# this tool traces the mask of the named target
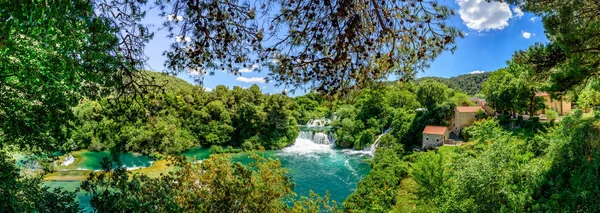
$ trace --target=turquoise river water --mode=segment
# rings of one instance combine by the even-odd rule
[[[294,190],[297,195],[302,196],[308,196],[311,190],[323,196],[328,190],[332,199],[339,202],[343,201],[355,190],[357,183],[367,175],[370,170],[369,165],[364,160],[370,157],[369,152],[365,151],[355,151],[335,148],[329,143],[317,144],[312,139],[312,134],[307,138],[301,135],[296,140],[294,144],[281,150],[271,151],[265,151],[264,155],[268,157],[275,156],[281,161],[283,167],[287,168],[289,175],[296,184]],[[109,153],[103,152],[90,152],[82,154],[82,158],[75,167],[79,169],[90,170],[101,170],[99,160]],[[119,157],[126,167],[133,168],[146,167],[152,165],[152,159],[146,156],[137,156],[130,154],[124,154]],[[48,181],[44,184],[52,188],[60,187],[70,191],[76,191],[81,182],[75,181]],[[194,159],[194,157],[198,160],[206,159],[209,155],[209,150],[205,148],[198,148],[189,150],[184,153],[189,159]],[[85,193],[79,192],[78,197],[81,207],[91,210],[89,206],[89,198]],[[233,161],[245,163],[249,162],[248,154],[242,153],[232,155]]]

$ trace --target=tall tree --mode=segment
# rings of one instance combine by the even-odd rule
[[[449,95],[447,94],[448,90],[447,86],[443,84],[433,80],[427,80],[420,83],[417,89],[416,95],[418,99],[422,106],[429,108],[434,108],[437,104],[441,104],[449,99]]]
[[[1,128],[0,137],[2,144],[16,144],[23,148],[29,148],[38,151],[48,151],[56,149],[64,138],[65,122],[72,118],[71,107],[76,105],[83,97],[96,98],[107,94],[111,88],[120,88],[124,91],[136,91],[143,83],[132,78],[140,73],[135,72],[142,62],[139,55],[144,43],[151,35],[145,28],[137,24],[143,15],[139,7],[141,2],[127,0],[108,9],[107,1],[48,1],[17,3],[7,1],[0,1],[0,95],[0,123]],[[121,32],[134,26],[134,32]]]
[[[0,4],[0,98],[0,148],[10,145],[36,152],[52,152],[58,149],[65,140],[66,126],[73,117],[71,108],[79,103],[84,97],[97,98],[107,94],[116,88],[120,89],[119,95],[139,94],[141,88],[147,84],[137,71],[143,64],[143,45],[152,35],[139,22],[144,14],[140,8],[145,1],[125,0],[69,1],[51,0],[18,2],[2,0]],[[51,192],[40,186],[41,180],[29,180],[19,177],[17,169],[11,168],[13,161],[8,163],[9,155],[0,154],[0,159],[2,178],[0,188],[3,197],[0,202],[3,211],[21,212],[78,211],[77,204],[73,202],[73,194],[56,191]]]
[[[529,110],[530,97],[534,97],[536,91],[531,91],[524,79],[515,77],[506,67],[491,74],[489,79],[482,85],[482,92],[485,96],[488,103],[497,110],[504,112],[509,112],[513,113]]]
[[[548,88],[549,92],[562,94],[576,86],[584,84],[590,77],[600,75],[600,34],[598,34],[598,27],[600,24],[600,6],[596,0],[579,0],[573,1],[551,0],[528,0],[524,1],[516,0],[509,1],[523,6],[524,10],[531,12],[541,17],[544,24],[546,35],[550,42],[546,44],[539,43],[531,46],[528,50],[517,52],[521,59],[516,63],[529,64],[538,75],[544,76],[548,77],[551,84]]]

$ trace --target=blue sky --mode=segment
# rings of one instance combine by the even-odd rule
[[[548,42],[540,18],[528,13],[522,13],[518,7],[495,2],[490,3],[483,0],[440,0],[439,3],[447,5],[456,10],[456,15],[448,22],[466,33],[466,37],[457,41],[458,48],[453,55],[450,51],[442,53],[432,64],[430,68],[423,72],[418,73],[417,77],[431,76],[448,77],[482,71],[489,72],[506,66],[506,61],[510,59],[513,53],[518,50],[524,49],[537,42]],[[264,69],[259,72],[244,72],[242,78],[217,71],[214,76],[206,76],[204,80],[204,86],[213,89],[218,85],[249,87],[254,83],[243,82],[244,80],[249,81],[259,79],[267,75],[268,70]],[[155,37],[147,46],[145,50],[146,54],[149,58],[148,65],[150,70],[163,71],[165,58],[162,54],[174,40],[166,37],[167,32],[163,30],[155,32]],[[153,29],[157,31],[164,18],[158,17],[158,10],[150,10],[143,23],[154,25]],[[273,82],[263,83],[258,84],[264,92],[275,93],[281,92],[282,88],[276,88]],[[191,77],[186,73],[181,73],[177,76],[194,84]],[[302,94],[302,91],[297,91],[296,95]]]

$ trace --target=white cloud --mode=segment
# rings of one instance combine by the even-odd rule
[[[534,34],[524,31],[521,32],[521,33],[523,37],[523,38],[528,39],[533,35],[534,35]]]
[[[191,38],[186,36],[177,36],[175,37],[176,41],[177,42],[191,42]]]
[[[178,21],[182,21],[183,19],[183,17],[181,16],[176,16],[173,14],[169,15],[167,17],[168,22],[169,21],[173,21],[177,20]]]
[[[207,87],[203,87],[204,91],[208,92],[212,92],[212,88]]]
[[[508,20],[513,17],[510,8],[508,4],[494,1],[488,2],[485,0],[455,0],[459,6],[459,13],[461,18],[465,24],[469,29],[480,31],[485,31],[493,29],[502,29],[509,25]]]
[[[532,23],[536,23],[535,22],[537,18],[538,17],[533,17],[530,19]]]
[[[514,6],[513,11],[515,15],[515,18],[519,18],[523,16],[524,14],[520,7],[515,7]]]
[[[193,69],[188,69],[187,73],[190,75],[195,76],[202,75],[206,74],[206,73],[205,69],[201,68],[197,68]]]
[[[252,72],[260,67],[259,66],[258,64],[254,64],[249,68],[243,68],[238,70],[238,72],[243,73]]]
[[[475,70],[469,73],[472,74],[480,74],[485,73],[485,71],[479,70]]]
[[[267,81],[264,78],[260,77],[249,77],[251,78],[244,77],[240,77],[242,76],[238,77],[237,76],[236,80],[241,82],[248,83],[264,83]]]

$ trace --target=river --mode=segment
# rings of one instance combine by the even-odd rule
[[[357,183],[369,173],[370,167],[364,160],[370,157],[369,152],[359,151],[353,151],[335,148],[327,135],[320,132],[313,132],[304,130],[299,135],[294,144],[281,150],[265,151],[264,155],[268,157],[276,156],[287,170],[289,175],[296,184],[294,191],[298,196],[309,196],[310,189],[323,196],[328,190],[332,199],[340,202],[345,200],[356,188]],[[101,170],[99,160],[109,153],[105,152],[84,152],[77,155],[84,159],[61,169],[88,170]],[[127,153],[120,156],[124,164],[131,169],[150,166],[152,162],[148,156],[138,156]],[[60,187],[73,192],[80,185],[80,181],[46,181],[44,184],[52,188]],[[202,160],[209,156],[209,150],[205,148],[195,148],[182,153],[190,159]],[[77,198],[80,202],[81,207],[90,210],[89,198],[85,193],[79,192]],[[250,160],[245,152],[238,154],[232,154],[232,160],[237,162],[248,163]]]

